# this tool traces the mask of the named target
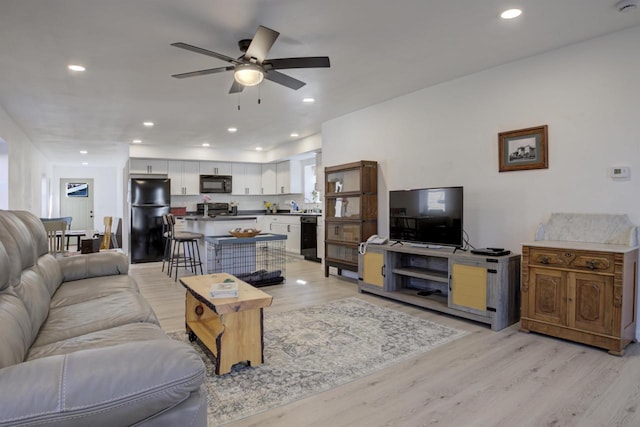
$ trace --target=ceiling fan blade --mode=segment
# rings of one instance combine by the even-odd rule
[[[328,57],[324,56],[325,57],[308,57],[290,58],[268,59],[263,62],[263,67],[268,70],[300,68],[317,68],[330,67],[330,62]]]
[[[234,70],[235,66],[230,66],[226,67],[221,67],[215,68],[196,71],[172,75],[172,77],[181,79],[184,78],[197,76],[217,73]]]
[[[243,91],[244,87],[244,86],[234,80],[229,92],[229,94],[238,93]]]
[[[177,47],[197,53],[209,56],[220,59],[224,61],[236,64],[241,64],[242,62],[234,58],[221,54],[201,48],[184,43],[180,42],[173,43],[170,45]]]
[[[272,71],[265,72],[265,79],[272,81],[279,84],[283,85],[292,89],[297,90],[304,86],[306,83],[284,74],[277,71]]]
[[[260,65],[265,59],[267,54],[278,37],[280,33],[278,32],[263,26],[259,26],[244,56],[245,60],[249,60],[254,57]]]

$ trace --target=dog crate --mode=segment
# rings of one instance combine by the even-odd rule
[[[205,237],[207,254],[207,273],[228,273],[256,287],[285,283],[286,263],[286,235],[272,234],[260,234],[253,237],[213,236]]]

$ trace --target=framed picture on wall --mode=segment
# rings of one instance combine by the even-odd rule
[[[536,169],[548,169],[548,125],[534,127],[499,133],[498,137],[499,147],[499,172]]]
[[[66,197],[88,197],[88,183],[66,183]]]

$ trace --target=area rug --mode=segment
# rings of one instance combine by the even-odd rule
[[[219,425],[252,415],[341,385],[422,353],[466,335],[467,332],[445,326],[397,311],[380,307],[355,298],[348,298],[295,311],[273,314],[266,312],[264,318],[264,364],[253,368],[239,363],[226,375],[216,376],[210,353],[197,342],[192,343],[207,365],[206,385],[208,394],[209,425]],[[177,332],[171,334],[174,339],[188,342],[186,334]]]

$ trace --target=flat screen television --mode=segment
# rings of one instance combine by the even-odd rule
[[[413,242],[425,244],[455,246],[460,248],[464,246],[463,231],[463,187],[445,187],[441,188],[430,188],[389,191],[389,241]]]

